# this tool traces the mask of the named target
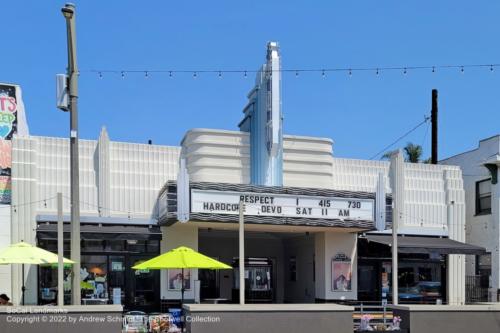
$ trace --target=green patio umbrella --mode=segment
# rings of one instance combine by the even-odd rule
[[[181,269],[182,274],[181,293],[181,312],[184,299],[184,293],[185,289],[184,284],[184,269],[232,269],[232,267],[209,257],[202,254],[188,247],[181,246],[151,259],[134,266],[132,268],[137,270],[152,269]]]
[[[29,264],[42,265],[58,263],[58,255],[22,241],[18,243],[13,244],[2,250],[0,250],[0,264],[22,264],[22,303],[24,306],[24,294],[26,289],[24,283],[24,264]],[[74,262],[63,257],[63,264],[73,264]]]

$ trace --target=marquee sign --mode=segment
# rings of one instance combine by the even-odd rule
[[[363,220],[370,221],[374,221],[374,199],[368,199],[313,196],[285,194],[247,193],[243,192],[210,190],[191,189],[191,213],[201,213],[235,215],[239,215],[239,201],[243,200],[245,207],[245,215],[258,216],[287,217],[294,217],[318,219]]]

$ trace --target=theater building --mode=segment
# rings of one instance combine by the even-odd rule
[[[296,303],[391,300],[391,256],[392,200],[399,196],[403,202],[398,230],[400,236],[399,291],[401,302],[459,304],[465,302],[465,254],[483,253],[481,248],[465,244],[465,205],[462,173],[458,166],[403,163],[403,169],[396,169],[394,162],[348,159],[334,156],[331,138],[284,135],[282,128],[280,61],[277,44],[269,42],[266,62],[257,76],[255,87],[250,91],[238,131],[194,129],[187,132],[178,147],[118,142],[111,141],[105,128],[97,140],[80,140],[80,188],[82,264],[82,299],[85,304],[120,302],[128,309],[155,311],[162,304],[179,300],[179,271],[132,271],[130,266],[183,244],[233,266],[233,270],[209,271],[193,270],[185,274],[186,297],[190,302],[217,298],[229,302],[238,302],[238,221],[240,199],[245,204],[245,293],[248,302]],[[56,251],[56,193],[63,192],[65,214],[69,214],[69,143],[65,138],[26,136],[14,138],[12,144],[12,200],[10,212],[1,217],[2,226],[9,236],[1,242],[8,243],[23,240]],[[28,303],[52,303],[56,298],[56,271],[48,267],[39,268],[32,266],[26,278]],[[15,302],[20,298],[21,272],[17,266],[3,269],[1,285],[8,285]],[[404,180],[404,190],[397,193],[390,188],[397,171]],[[69,252],[69,222],[66,245]]]

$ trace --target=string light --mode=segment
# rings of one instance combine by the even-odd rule
[[[301,68],[291,69],[268,70],[263,73],[269,77],[272,77],[273,72],[290,73],[295,73],[295,77],[299,77],[300,73],[308,72],[314,72],[319,73],[322,77],[326,77],[328,73],[339,72],[347,72],[350,77],[356,71],[373,71],[376,75],[380,75],[384,71],[399,71],[404,75],[408,74],[410,70],[414,71],[419,70],[431,70],[432,73],[436,73],[438,69],[446,69],[444,70],[458,69],[460,73],[464,73],[466,68],[474,68],[478,69],[482,68],[489,69],[492,73],[496,67],[500,66],[500,63],[491,63],[488,64],[454,65],[411,66],[394,66],[384,67],[378,66],[374,67],[342,68],[325,68],[327,67],[312,69]],[[241,73],[245,79],[251,73],[257,73],[261,70],[250,70],[246,69],[236,70],[199,70],[195,71],[191,70],[108,70],[100,69],[98,70],[83,70],[82,73],[96,73],[98,78],[102,78],[104,73],[119,74],[124,79],[126,74],[143,73],[146,78],[152,73],[167,73],[170,78],[174,77],[174,73],[181,74],[192,74],[193,78],[197,78],[200,73],[212,73],[216,74],[218,78],[223,78],[224,74],[236,74]]]

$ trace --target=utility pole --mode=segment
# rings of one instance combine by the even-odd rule
[[[431,137],[432,135],[431,152],[431,164],[438,164],[438,93],[437,89],[432,89],[432,101],[431,118],[432,132]]]
[[[77,106],[78,96],[78,74],[76,44],[75,11],[75,4],[67,3],[61,10],[66,20],[67,33],[68,65],[67,71],[68,79],[70,122],[70,170],[71,192],[71,259],[76,263],[73,265],[72,284],[72,305],[81,305],[80,276],[80,269],[81,265],[80,258],[80,220],[79,197],[79,163],[78,140],[78,110]]]

